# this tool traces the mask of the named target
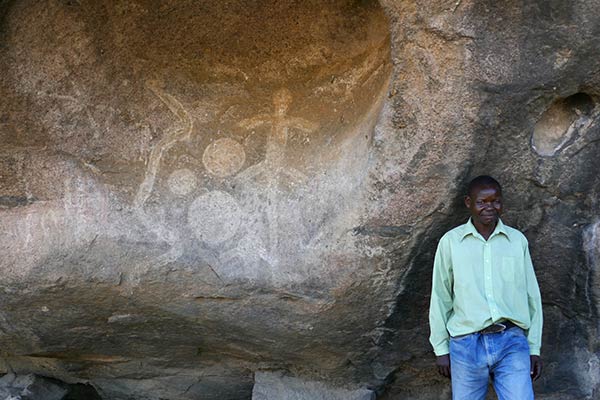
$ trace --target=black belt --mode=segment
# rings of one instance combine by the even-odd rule
[[[499,333],[514,327],[517,327],[517,325],[510,321],[502,321],[504,322],[495,323],[477,332],[478,333],[482,334]]]
[[[479,331],[471,333],[485,334],[498,333],[502,332],[511,328],[518,327],[517,325],[512,322],[507,320],[505,321],[493,324]],[[453,337],[453,338],[457,339],[471,334],[466,334],[462,335],[458,335]]]

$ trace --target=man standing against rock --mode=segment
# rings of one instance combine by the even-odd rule
[[[429,317],[431,331],[430,340],[437,358],[436,362],[439,373],[451,379],[453,400],[482,400],[486,397],[490,376],[499,400],[526,400],[534,398],[532,384],[541,375],[542,365],[540,354],[543,317],[540,293],[529,253],[527,240],[521,232],[503,224],[500,218],[503,209],[501,185],[491,176],[480,176],[470,181],[464,201],[472,216],[468,222],[449,231],[440,240],[435,256]]]

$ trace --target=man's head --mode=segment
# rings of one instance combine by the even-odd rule
[[[503,207],[502,202],[502,188],[498,181],[491,177],[486,175],[482,175],[475,178],[470,182],[467,189],[467,193],[464,200],[466,207],[470,210],[472,221],[477,228],[482,227],[495,227],[496,224],[502,212]]]

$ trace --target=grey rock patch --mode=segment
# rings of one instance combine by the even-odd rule
[[[32,374],[24,375],[7,374],[0,379],[0,399],[5,400],[65,400],[68,393],[68,388],[64,385],[46,378],[37,376]]]
[[[5,208],[11,208],[21,206],[25,206],[31,204],[37,199],[24,196],[0,196],[0,209]]]
[[[252,400],[375,400],[375,392],[364,388],[358,389],[352,389],[333,387],[320,382],[312,381],[306,381],[295,377],[287,376],[282,372],[255,372],[255,383],[252,395]]]

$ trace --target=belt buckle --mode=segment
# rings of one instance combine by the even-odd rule
[[[496,323],[487,327],[480,332],[480,333],[485,334],[497,333],[502,332],[506,329],[506,325],[505,325],[501,323]]]

